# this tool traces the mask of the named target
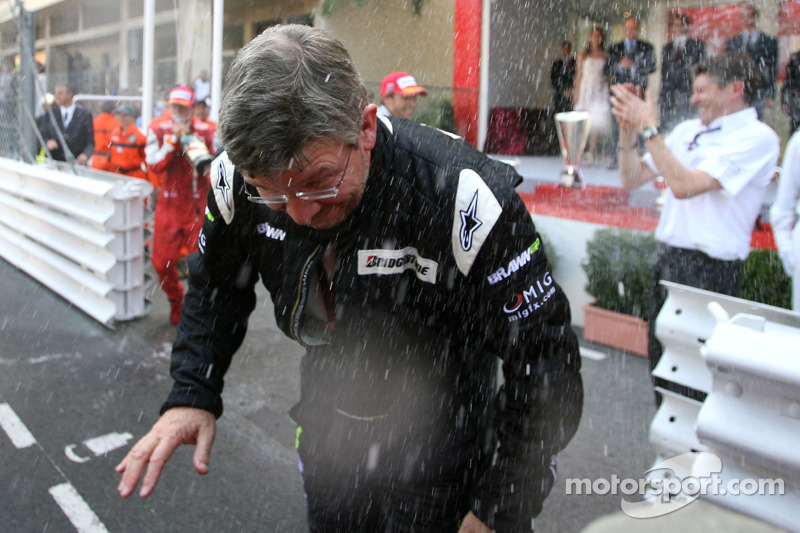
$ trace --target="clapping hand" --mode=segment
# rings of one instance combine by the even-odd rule
[[[631,131],[640,131],[644,128],[651,125],[655,126],[658,122],[655,117],[655,99],[651,92],[647,90],[644,101],[636,92],[641,93],[641,87],[635,87],[631,84],[617,84],[611,86],[612,95],[610,100],[612,105],[612,113],[617,119],[621,130],[626,132]]]

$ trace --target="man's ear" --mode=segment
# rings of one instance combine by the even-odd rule
[[[376,143],[377,121],[377,106],[371,103],[366,106],[362,115],[362,127],[359,135],[362,147],[366,150],[372,150]]]
[[[744,82],[741,80],[732,80],[729,85],[731,88],[734,96],[740,96],[744,100]]]

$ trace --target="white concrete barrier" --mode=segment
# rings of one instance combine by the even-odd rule
[[[74,170],[64,163],[29,164],[0,157],[0,256],[18,268],[26,272],[104,325],[111,325],[116,320],[127,320],[143,316],[149,307],[145,297],[145,260],[144,251],[145,199],[152,193],[152,186],[146,181],[76,166]]]

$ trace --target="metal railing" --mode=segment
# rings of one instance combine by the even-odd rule
[[[72,155],[65,149],[67,162],[56,162],[49,158],[37,121],[43,111],[50,114],[42,123],[56,120],[51,112],[41,107],[46,88],[33,59],[30,17],[18,3],[14,18],[17,23],[21,58],[18,72],[0,72],[0,215],[0,257],[39,281],[102,324],[112,327],[115,321],[128,320],[142,316],[150,309],[146,296],[150,278],[144,242],[146,219],[145,199],[151,196],[153,187],[146,181],[95,170],[76,164]],[[96,99],[137,100],[141,98],[100,95],[81,95],[81,101]],[[59,127],[47,128],[65,146],[63,133]],[[43,163],[35,163],[40,147],[47,153]]]
[[[704,472],[701,454],[690,452],[711,452],[720,458],[723,466],[719,474],[723,487],[730,486],[729,481],[781,478],[785,492],[780,495],[701,493],[700,497],[789,530],[797,531],[797,510],[800,505],[800,461],[796,452],[800,424],[800,314],[787,310],[669,282],[662,281],[670,293],[658,317],[656,333],[664,345],[664,353],[652,374],[666,386],[657,388],[663,395],[663,400],[651,424],[650,439],[657,452],[656,466],[671,458],[690,462],[683,471]],[[667,479],[673,474],[655,469],[648,479]],[[706,394],[702,399],[686,397],[690,390]]]

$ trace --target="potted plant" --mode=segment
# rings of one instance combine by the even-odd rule
[[[585,305],[584,339],[620,349],[644,356],[648,355],[648,327],[644,318],[650,304],[650,290],[652,274],[652,266],[657,244],[652,234],[617,228],[599,229],[587,244],[587,256],[581,265],[589,279],[585,290],[595,299],[594,304]]]

